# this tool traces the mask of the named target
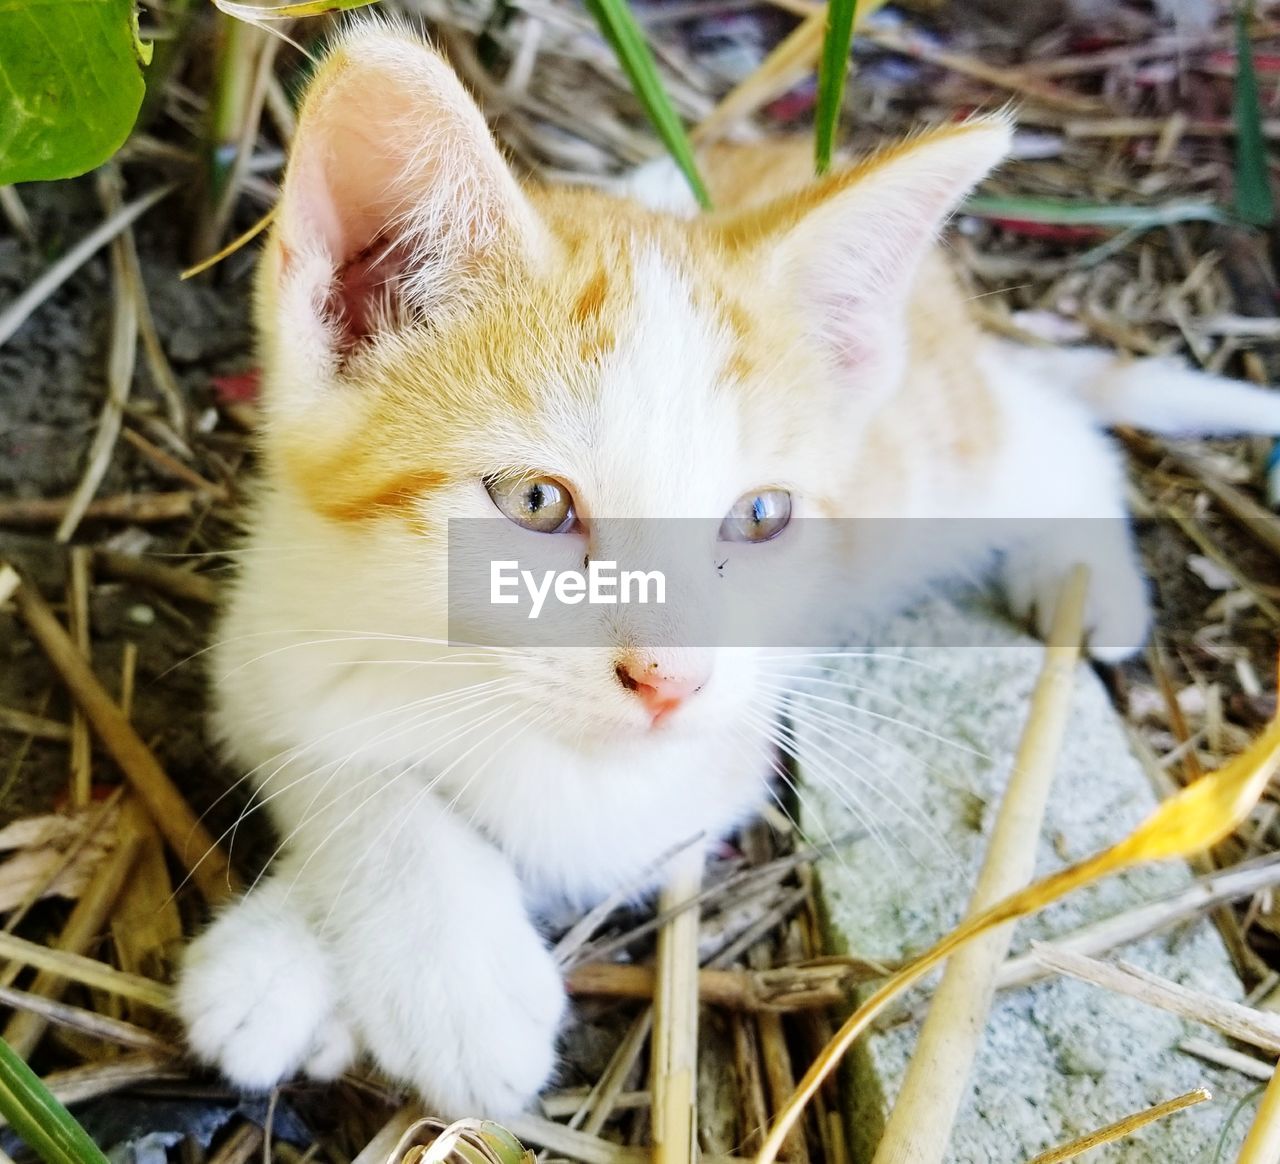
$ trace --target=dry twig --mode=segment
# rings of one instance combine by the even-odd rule
[[[1077,1157],[1094,1148],[1123,1138],[1160,1119],[1210,1099],[1212,1095],[1206,1089],[1198,1088],[1189,1092],[1131,1115],[1070,1142],[1037,1155],[1029,1164],[1059,1164]]]
[[[1275,1053],[1280,1053],[1280,1017],[1251,1007],[1210,996],[1131,965],[1106,963],[1048,945],[1033,943],[1034,956],[1048,969],[1144,1002],[1191,1020],[1206,1024],[1231,1037]]]
[[[17,595],[20,613],[105,746],[140,796],[172,850],[210,903],[221,902],[235,891],[239,883],[220,847],[196,817],[151,752],[100,683],[34,587],[23,584]]]
[[[658,932],[651,1071],[653,1154],[655,1164],[691,1164],[697,1153],[696,1102],[698,1006],[698,910],[682,908],[699,895],[705,860],[704,845],[696,842],[672,858],[666,884],[659,897],[659,912],[675,914]]]
[[[942,1160],[994,994],[998,967],[1007,952],[1013,928],[1008,924],[969,944],[949,959],[875,1157],[876,1164],[921,1164]],[[1070,575],[1059,598],[1043,667],[1036,685],[1025,729],[969,908],[970,915],[977,915],[1030,882],[1055,765],[1064,734],[1083,634],[1088,571],[1078,566]]]

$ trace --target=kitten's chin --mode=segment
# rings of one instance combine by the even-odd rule
[[[545,733],[572,748],[580,750],[613,749],[624,746],[642,750],[647,747],[661,748],[705,736],[730,727],[737,717],[724,715],[721,709],[702,709],[689,705],[655,716],[629,709],[611,715],[567,716],[543,729]]]

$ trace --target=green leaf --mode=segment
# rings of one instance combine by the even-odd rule
[[[6,1042],[0,1039],[0,1113],[24,1142],[47,1164],[108,1164],[105,1156],[80,1125]]]
[[[1234,95],[1234,117],[1236,125],[1235,190],[1235,208],[1237,216],[1246,223],[1258,226],[1269,226],[1275,221],[1275,209],[1269,178],[1267,152],[1262,123],[1261,103],[1248,24],[1249,12],[1245,5],[1237,5],[1235,13],[1237,64]]]
[[[848,71],[853,30],[857,9],[857,0],[829,0],[827,27],[823,43],[819,69],[817,103],[815,119],[815,154],[816,170],[819,175],[825,174],[830,167],[836,130],[841,110]]]
[[[134,24],[133,0],[0,0],[0,184],[71,177],[85,172],[104,162],[122,145],[134,125],[145,91]]]
[[[625,0],[585,0],[587,8],[613,49],[630,80],[634,91],[667,149],[680,168],[703,210],[711,208],[710,198],[698,172],[692,148],[679,117],[661,79],[655,60]]]

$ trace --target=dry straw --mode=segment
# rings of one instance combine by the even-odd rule
[[[1160,1119],[1210,1099],[1212,1094],[1205,1089],[1199,1088],[1126,1117],[1068,1143],[1049,1150],[1035,1157],[1027,1164],[1062,1164],[1098,1147],[1123,1138]]]
[[[140,736],[94,674],[85,658],[33,586],[19,585],[16,596],[19,611],[108,752],[112,755],[145,805],[173,851],[209,903],[214,905],[230,897],[239,886],[224,853],[191,809]]]
[[[658,900],[659,913],[674,915],[659,931],[657,943],[657,971],[651,1065],[653,1141],[653,1164],[690,1164],[697,1152],[696,1086],[699,990],[698,977],[698,909],[686,908],[700,893],[706,850],[701,840],[686,847],[672,859],[668,880]]]
[[[896,1103],[874,1158],[874,1164],[929,1164],[943,1159],[995,992],[998,970],[1007,953],[1013,924],[991,930],[952,956],[935,995]],[[1083,630],[1089,572],[1078,566],[1069,576],[1057,608],[1044,663],[1034,691],[1027,724],[997,817],[987,856],[971,898],[969,914],[977,915],[1028,883],[1032,876],[1051,784],[1066,725]]]

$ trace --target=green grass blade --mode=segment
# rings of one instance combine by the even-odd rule
[[[963,205],[962,212],[982,218],[1009,219],[1032,223],[1117,229],[1149,229],[1181,222],[1199,221],[1224,224],[1232,221],[1228,214],[1212,204],[1193,200],[1177,200],[1151,207],[1117,204],[1096,204],[1029,197],[1005,197],[973,196]]]
[[[819,175],[825,174],[830,167],[836,131],[841,110],[848,71],[853,30],[857,9],[857,0],[828,0],[828,22],[820,59],[815,127],[815,156],[816,170]]]
[[[47,1164],[107,1164],[106,1158],[81,1126],[6,1042],[0,1039],[0,1113],[24,1142]]]
[[[1266,145],[1263,132],[1260,97],[1248,24],[1249,16],[1248,6],[1240,4],[1235,11],[1237,62],[1234,96],[1234,117],[1236,126],[1235,191],[1235,211],[1240,220],[1256,226],[1269,226],[1275,221],[1275,208],[1270,185]]]
[[[654,58],[625,0],[585,0],[586,7],[611,45],[630,81],[634,91],[667,149],[680,168],[699,203],[705,209],[711,209],[710,198],[698,172],[691,144],[672,102],[663,84]]]

